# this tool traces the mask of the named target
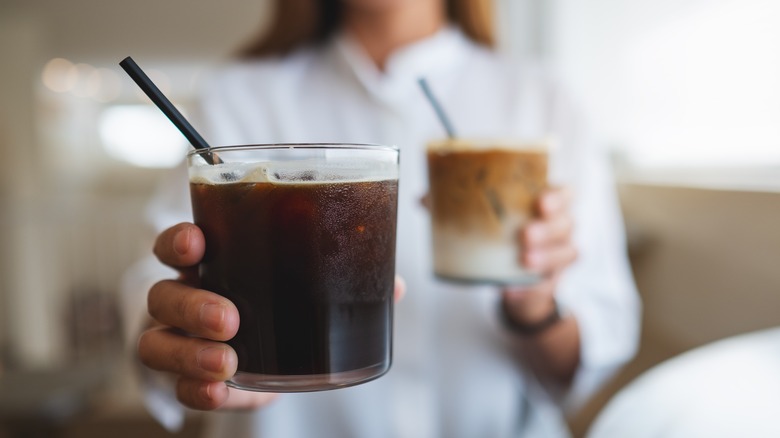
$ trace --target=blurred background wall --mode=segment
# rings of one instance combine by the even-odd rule
[[[35,413],[51,387],[41,383],[40,398],[26,385],[27,405],[22,404],[6,382],[34,376],[43,383],[73,369],[104,370],[67,376],[80,388],[89,388],[88,407],[100,402],[91,426],[69,426],[71,436],[84,436],[123,421],[149,421],[140,408],[127,353],[121,350],[122,323],[118,315],[117,289],[122,273],[135,260],[148,253],[153,236],[144,223],[144,207],[156,185],[187,147],[137,91],[115,64],[131,54],[185,112],[192,112],[198,89],[207,72],[258,31],[267,17],[268,1],[217,2],[202,0],[111,2],[99,0],[0,0],[0,297],[0,419],[20,416],[23,408]],[[590,120],[599,139],[612,153],[628,227],[634,270],[645,305],[643,344],[637,359],[571,423],[579,434],[611,394],[639,373],[666,358],[715,339],[780,324],[780,135],[780,4],[773,0],[501,0],[498,18],[503,49],[519,56],[539,56],[555,67]],[[160,427],[150,426],[146,433],[162,434]],[[139,429],[124,428],[134,437]]]
[[[4,311],[0,331],[0,342],[9,360],[31,367],[45,367],[63,359],[66,333],[61,328],[68,298],[74,294],[111,293],[116,289],[119,275],[140,252],[148,250],[148,236],[143,234],[143,206],[161,174],[179,158],[186,146],[163,124],[148,123],[148,105],[115,65],[130,53],[147,67],[185,112],[192,104],[202,70],[228,55],[241,42],[259,29],[266,2],[239,2],[229,9],[209,1],[179,1],[127,3],[90,0],[28,2],[5,0],[0,5],[0,39],[2,108],[0,143],[6,162],[2,183],[3,264],[2,279]],[[127,155],[127,143],[137,142],[135,154]],[[136,130],[128,129],[128,120],[140,120]],[[146,155],[163,157],[138,164]]]
[[[0,154],[4,158],[0,175],[0,436],[134,436],[165,433],[143,413],[128,350],[124,350],[117,292],[122,274],[134,261],[149,253],[153,236],[145,223],[144,210],[154,186],[181,157],[186,147],[141,96],[116,65],[127,54],[135,57],[184,111],[190,113],[203,72],[227,56],[248,37],[259,31],[267,8],[266,1],[224,3],[195,0],[108,2],[96,0],[1,1],[0,10]]]

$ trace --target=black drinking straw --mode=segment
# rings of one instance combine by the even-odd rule
[[[119,64],[149,98],[167,117],[179,130],[187,139],[196,150],[209,148],[210,146],[188,121],[159,89],[145,73],[135,62],[132,58],[128,56],[123,60]],[[210,164],[218,164],[222,162],[216,154],[203,154],[204,159]]]
[[[446,131],[449,138],[453,140],[456,136],[454,129],[446,114],[438,101],[432,92],[425,78],[420,78],[418,82],[422,90],[435,111],[439,120]]]

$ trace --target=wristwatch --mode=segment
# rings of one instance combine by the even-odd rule
[[[524,336],[535,336],[545,331],[549,328],[553,326],[563,318],[563,312],[561,306],[557,300],[553,297],[553,309],[548,316],[533,324],[523,324],[518,322],[510,315],[508,307],[503,300],[500,303],[500,316],[503,323],[509,330]]]

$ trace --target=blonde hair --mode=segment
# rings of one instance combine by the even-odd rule
[[[342,0],[274,0],[274,15],[270,29],[251,40],[238,54],[243,58],[253,58],[286,54],[301,46],[325,42],[341,25]],[[495,32],[493,16],[493,0],[447,0],[447,12],[449,20],[463,31],[465,35],[475,42],[490,47],[495,47]]]

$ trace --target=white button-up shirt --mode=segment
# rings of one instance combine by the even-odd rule
[[[510,62],[496,53],[473,43],[455,28],[447,28],[431,37],[399,50],[390,57],[384,71],[379,71],[355,42],[343,34],[322,47],[300,50],[283,58],[231,64],[217,74],[203,97],[201,129],[212,145],[288,142],[347,142],[398,145],[401,155],[397,257],[397,271],[408,282],[407,297],[396,306],[393,368],[380,379],[356,387],[319,393],[286,394],[268,407],[252,413],[213,413],[209,429],[213,437],[358,437],[362,438],[409,437],[483,438],[529,436],[553,437],[567,435],[560,407],[580,401],[635,352],[639,327],[639,303],[627,261],[621,216],[605,156],[590,143],[557,88],[543,70],[535,66]],[[419,201],[427,191],[425,142],[446,135],[416,82],[424,75],[446,109],[459,135],[467,138],[536,139],[554,136],[557,146],[551,155],[550,181],[571,186],[574,192],[575,239],[581,258],[564,274],[557,293],[560,303],[578,319],[581,336],[581,365],[572,388],[564,392],[542,385],[528,369],[517,348],[518,340],[504,330],[497,315],[500,292],[494,287],[457,287],[436,281],[432,274],[429,215]],[[190,218],[185,179],[179,189],[167,188],[152,214],[161,229]]]

